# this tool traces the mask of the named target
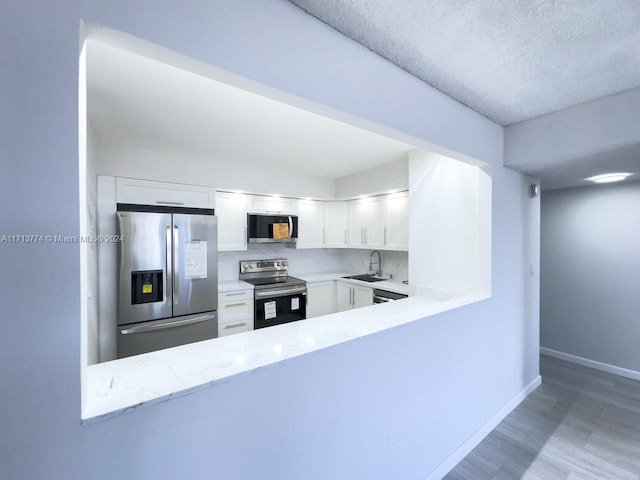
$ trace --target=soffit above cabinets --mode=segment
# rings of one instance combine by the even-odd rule
[[[204,158],[213,157],[231,162],[258,163],[304,170],[306,174],[320,177],[339,178],[405,157],[415,146],[266,97],[96,40],[88,39],[87,44],[87,87],[88,121],[98,147],[107,148],[113,145],[162,151]]]

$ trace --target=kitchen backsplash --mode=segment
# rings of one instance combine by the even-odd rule
[[[408,252],[390,251],[380,251],[382,272],[385,277],[392,275],[393,281],[401,281],[408,280]],[[347,270],[356,273],[368,273],[368,269],[372,250],[348,249],[338,250],[341,256],[341,270]],[[377,267],[374,263],[374,269]],[[377,260],[377,256],[373,257]]]
[[[289,262],[289,270],[292,275],[301,275],[309,273],[336,272],[367,273],[368,269],[371,250],[347,249],[297,249],[288,247],[282,244],[250,244],[247,251],[231,252],[219,252],[218,259],[219,282],[238,280],[239,270],[239,261],[244,260],[281,258],[287,258]],[[382,271],[385,276],[392,274],[394,280],[400,281],[408,279],[408,252],[380,251],[382,262]]]

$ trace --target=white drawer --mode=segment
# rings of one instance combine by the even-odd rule
[[[220,304],[230,302],[237,302],[243,300],[249,300],[253,301],[253,297],[254,297],[252,288],[247,290],[234,291],[224,292],[218,292],[218,303]]]
[[[233,322],[238,320],[242,320],[250,318],[253,319],[253,299],[249,300],[245,299],[246,300],[238,300],[231,302],[227,302],[219,303],[218,310],[218,324]]]
[[[253,325],[253,319],[247,319],[234,322],[226,323],[222,323],[218,325],[218,337],[221,337],[248,331],[252,330]]]

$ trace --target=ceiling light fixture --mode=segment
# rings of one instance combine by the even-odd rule
[[[593,176],[585,179],[585,180],[597,183],[609,183],[621,181],[633,174],[624,172],[619,173],[612,173]]]

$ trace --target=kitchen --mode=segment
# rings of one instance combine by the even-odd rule
[[[291,275],[307,281],[309,318],[322,317],[321,335],[335,343],[398,324],[392,305],[374,305],[374,284],[342,277],[370,273],[385,275],[376,303],[406,294],[446,310],[490,295],[490,177],[479,161],[456,154],[460,161],[425,148],[424,142],[307,103],[240,78],[231,78],[236,86],[215,82],[224,95],[212,96],[210,80],[156,60],[127,52],[104,40],[114,33],[100,28],[99,40],[87,41],[87,225],[103,234],[118,231],[114,220],[118,204],[170,203],[215,209],[218,224],[219,336],[253,330],[256,312],[250,284],[238,280],[241,261],[286,261]],[[87,298],[87,357],[89,366],[117,358],[115,343],[116,306],[114,281],[99,280],[116,274],[118,246],[102,244],[88,250],[88,287],[100,291]],[[249,242],[247,214],[272,212],[298,216],[300,229],[295,247],[278,242],[266,244]],[[331,333],[341,329],[347,313],[357,305],[385,312],[385,320],[378,322],[369,310],[358,320],[362,325],[342,339]],[[185,83],[195,95],[165,95]],[[182,60],[152,48],[149,53],[179,64]],[[213,69],[207,75],[230,82],[228,73]],[[312,172],[294,162],[301,155],[314,166]],[[212,117],[206,102],[218,105],[219,118]],[[252,113],[251,121],[239,114],[242,105]],[[418,239],[419,248],[409,249],[410,238]],[[201,141],[214,131],[216,142]],[[314,336],[314,350],[325,342]],[[256,110],[265,122],[256,126]],[[428,314],[421,307],[410,315]],[[308,330],[317,327],[310,322],[302,322]],[[222,307],[232,313],[225,317]]]

